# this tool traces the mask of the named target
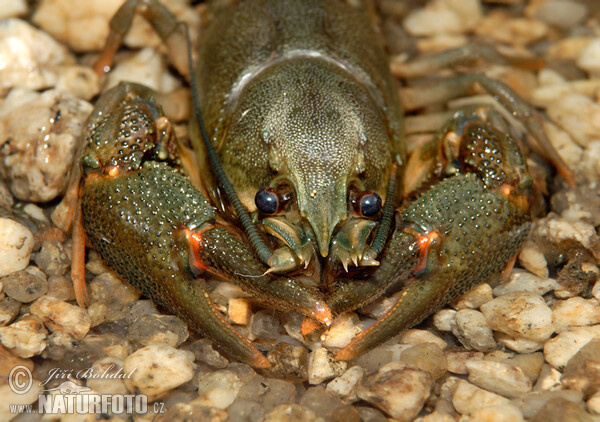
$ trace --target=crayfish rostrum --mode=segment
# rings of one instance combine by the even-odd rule
[[[434,139],[407,158],[402,109],[396,80],[391,76],[383,46],[368,17],[339,0],[249,0],[220,11],[201,39],[194,72],[187,71],[187,59],[178,58],[182,74],[189,73],[196,112],[189,132],[198,168],[184,170],[173,128],[150,90],[134,83],[123,83],[102,95],[88,122],[75,192],[80,199],[75,228],[75,256],[83,260],[82,231],[102,258],[131,284],[206,335],[232,357],[264,368],[271,364],[250,341],[236,332],[211,302],[205,279],[216,276],[233,282],[262,301],[276,307],[294,310],[306,315],[306,327],[331,324],[337,316],[370,303],[392,288],[402,292],[389,312],[334,355],[338,359],[351,359],[415,324],[463,292],[502,273],[511,263],[528,233],[535,187],[516,141],[487,122],[496,112],[489,107],[464,107],[437,132]],[[549,151],[548,156],[568,178],[568,171],[546,141],[538,114],[505,85],[478,74],[458,76],[422,91],[425,99],[434,91],[445,98],[462,95],[476,83],[495,98]],[[109,65],[135,13],[142,13],[169,45],[186,44],[180,27],[158,2],[128,0],[113,19],[110,36],[98,67]],[[82,276],[73,264],[80,302],[85,300]],[[193,185],[187,175],[193,171],[200,185]]]

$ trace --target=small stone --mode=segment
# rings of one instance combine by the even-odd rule
[[[121,281],[115,273],[111,272],[107,272],[97,276],[88,284],[88,291],[91,303],[96,302],[106,304],[108,311],[107,321],[116,321],[124,317],[129,309],[129,305],[134,302],[139,298],[140,293],[130,285]]]
[[[273,310],[262,310],[255,313],[252,318],[251,329],[252,334],[258,339],[269,341],[277,340],[283,330],[280,323],[280,316],[278,312]]]
[[[595,420],[591,415],[586,412],[583,402],[575,403],[563,398],[559,398],[547,402],[545,406],[533,417],[531,418],[531,422],[561,422],[565,421],[582,422],[594,422]]]
[[[15,272],[25,269],[29,263],[34,244],[34,238],[32,233],[23,225],[9,218],[0,218],[0,239],[3,239],[0,243],[0,277],[6,276]]]
[[[477,409],[469,415],[469,421],[503,422],[520,422],[524,420],[521,412],[518,407],[511,404],[504,404],[502,405],[495,405]]]
[[[138,391],[149,396],[148,400],[153,401],[180,385],[192,379],[194,373],[193,368],[194,355],[190,352],[177,350],[167,344],[153,344],[138,350],[129,356],[128,356],[123,365],[123,372],[128,373],[133,372],[130,378],[124,380],[130,391]]]
[[[47,295],[63,301],[67,301],[75,299],[73,284],[71,280],[65,276],[54,275],[49,277],[47,281],[48,288]]]
[[[12,405],[31,405],[39,399],[40,391],[43,389],[40,385],[40,381],[36,379],[32,379],[32,388],[22,394],[14,392],[9,384],[3,382],[0,386],[0,420],[9,421],[15,419],[15,414],[9,411]],[[37,405],[32,407],[37,407]]]
[[[404,21],[403,25],[407,32],[414,36],[430,36],[444,34],[458,34],[466,32],[476,26],[481,17],[481,3],[477,0],[462,1],[460,2],[448,0],[437,0],[427,4],[425,8],[417,9],[411,12]],[[437,22],[439,25],[431,25],[431,22]]]
[[[29,358],[33,356],[41,354],[43,350],[47,347],[46,336],[47,338],[47,331],[41,321],[37,317],[27,316],[8,326],[4,327],[0,327],[0,340],[5,347],[9,349],[13,349],[13,353],[22,358]]]
[[[490,285],[486,283],[482,283],[468,292],[459,297],[454,301],[451,304],[452,307],[457,310],[466,309],[478,309],[481,305],[490,301],[493,299],[492,293],[492,289]]]
[[[523,292],[504,295],[496,298],[492,301],[481,306],[481,310],[491,328],[509,335],[536,341],[542,341],[549,338],[554,331],[552,320],[552,313],[549,307],[547,306],[542,297],[536,294]]]
[[[333,420],[333,415],[342,408],[346,407],[342,400],[335,394],[320,386],[309,387],[300,400],[299,404],[307,408],[312,410],[315,414],[320,416],[327,420]]]
[[[517,397],[530,391],[532,387],[531,381],[523,372],[520,368],[505,363],[486,360],[473,359],[466,362],[466,367],[469,373],[469,381],[476,385],[485,389],[502,395],[511,398]]]
[[[590,397],[586,402],[588,410],[592,413],[596,415],[600,415],[600,392],[599,392]]]
[[[600,106],[584,95],[573,93],[562,97],[561,96],[560,100],[550,104],[547,108],[547,112],[551,120],[570,134],[575,142],[584,148],[588,146],[592,140],[596,140],[598,131],[600,130]],[[569,223],[561,222],[554,224],[556,231],[549,229],[547,233],[556,238],[572,238],[577,239],[590,238],[589,228],[585,223],[579,222],[573,222]]]
[[[566,390],[555,390],[551,391],[531,392],[517,398],[513,399],[513,403],[520,408],[525,418],[529,419],[536,415],[543,408],[550,402],[558,400],[566,400],[575,403],[581,403],[583,399],[582,393],[578,391]]]
[[[91,101],[100,91],[100,85],[99,76],[89,67],[74,65],[66,68],[58,77],[55,87],[57,91],[69,93],[73,97],[87,101]]]
[[[87,309],[88,315],[90,319],[90,323],[91,327],[95,327],[105,322],[108,312],[107,307],[103,304],[96,303],[92,303]]]
[[[73,63],[74,59],[65,48],[46,34],[20,19],[8,19],[1,21],[0,29],[0,56],[5,64],[0,71],[0,88],[7,90],[14,87],[20,87],[32,90],[37,90],[50,87],[54,84],[62,67]]]
[[[128,394],[129,392],[121,375],[126,376],[130,375],[123,371],[123,362],[119,359],[111,357],[105,357],[94,362],[91,369],[83,371],[78,378],[86,380],[86,386],[101,394]],[[93,376],[95,375],[102,375],[100,376]]]
[[[452,402],[457,412],[464,415],[469,414],[479,409],[491,406],[502,405],[507,405],[511,402],[506,398],[494,393],[489,392],[463,380],[458,380],[452,398]]]
[[[560,387],[560,381],[562,374],[557,370],[548,364],[544,363],[541,368],[539,376],[537,381],[534,387],[534,391],[543,391],[554,390]]]
[[[268,353],[267,357],[269,361],[273,366],[272,371],[279,376],[284,377],[293,374],[304,377],[303,371],[305,370],[304,365],[308,358],[308,351],[302,346],[281,342],[272,350]]]
[[[443,350],[447,347],[447,343],[442,339],[438,336],[431,332],[427,330],[414,329],[410,329],[402,333],[400,339],[400,343],[412,345],[415,345],[423,343],[432,343],[436,344],[439,348]]]
[[[400,360],[411,367],[428,372],[435,380],[439,379],[446,374],[446,360],[444,356],[444,352],[434,343],[421,343],[402,351]],[[391,364],[388,364],[381,368],[379,372],[383,372],[385,367]]]
[[[143,315],[128,326],[128,340],[134,344],[145,346],[155,343],[166,343],[173,347],[177,347],[187,339],[189,335],[187,326],[182,320],[175,316],[167,315]]]
[[[228,365],[229,361],[216,350],[214,348],[212,341],[206,338],[204,338],[199,340],[195,341],[188,345],[184,346],[184,349],[192,352],[195,356],[195,360],[199,362],[203,362],[212,367],[218,369],[223,369]]]
[[[227,410],[228,417],[231,422],[258,422],[262,421],[265,413],[262,406],[258,403],[252,400],[236,399]]]
[[[377,409],[370,407],[360,406],[354,407],[358,410],[362,422],[384,422],[389,421],[382,412]]]
[[[515,46],[525,46],[541,39],[547,35],[548,31],[548,26],[543,22],[533,19],[516,17],[512,17],[500,11],[489,13],[481,19],[475,30],[476,35],[487,37],[491,37],[494,41]]]
[[[17,316],[19,314],[20,306],[19,302],[18,302],[13,299],[9,297],[4,297],[6,298],[0,300],[0,326],[5,326],[12,322]]]
[[[441,331],[451,331],[457,311],[450,309],[443,309],[433,314],[433,323],[436,328]]]
[[[357,314],[350,312],[343,314],[336,318],[331,326],[321,336],[322,345],[327,348],[340,349],[349,344],[362,330],[360,326],[360,322]]]
[[[569,328],[580,326],[594,325],[600,323],[600,305],[597,299],[585,299],[581,297],[575,297],[562,301],[558,301],[552,306],[553,319],[556,332],[561,332]]]
[[[291,382],[277,379],[266,379],[260,384],[265,386],[265,391],[262,400],[262,404],[265,411],[269,411],[278,406],[285,403],[292,403],[296,402],[296,394],[297,396],[296,387]]]
[[[225,409],[233,403],[243,383],[239,379],[233,372],[226,370],[221,370],[215,372],[209,373],[203,376],[199,381],[199,397],[195,400],[203,406]]]
[[[536,293],[540,295],[544,295],[548,292],[560,287],[554,279],[548,278],[542,278],[535,275],[528,271],[518,269],[514,269],[511,274],[509,280],[493,289],[494,296],[500,296],[512,293],[525,292]]]
[[[562,374],[561,382],[567,389],[581,391],[587,398],[600,391],[600,339],[593,339],[579,350],[568,362]]]
[[[317,415],[311,410],[298,404],[282,404],[274,409],[265,416],[262,422],[325,422],[325,419]]]
[[[44,271],[44,273],[50,276],[55,275],[65,275],[70,266],[70,258],[63,244],[55,241],[44,241],[40,251],[34,255],[34,260],[39,267]]]
[[[31,305],[30,312],[43,320],[45,325],[53,332],[63,332],[70,335],[77,340],[81,340],[88,332],[91,326],[91,322],[85,310],[77,306],[72,305],[49,296],[42,296]]]
[[[410,421],[418,414],[428,397],[433,386],[433,379],[429,373],[420,370],[409,368],[398,370],[392,370],[374,375],[363,380],[357,387],[357,396],[373,405],[399,421]]]
[[[229,422],[228,413],[224,410],[215,408],[207,407],[195,400],[186,403],[180,402],[169,408],[167,412],[163,414],[159,414],[155,415],[152,421],[159,422],[182,421],[199,421],[222,422]]]
[[[328,355],[327,349],[322,347],[312,351],[309,355],[308,360],[308,381],[312,386],[340,375],[346,370],[348,364],[344,361],[337,361]]]
[[[24,201],[48,202],[54,199],[64,192],[75,155],[79,137],[82,133],[84,121],[92,110],[91,104],[63,92],[49,90],[39,94],[34,94],[32,99],[28,97],[0,117],[0,155],[2,159],[0,166],[5,171],[10,188],[15,197]],[[11,96],[19,94],[11,92]]]
[[[47,281],[43,278],[35,276],[25,271],[18,271],[4,277],[0,278],[0,281],[3,285],[3,292],[13,299],[22,303],[29,303],[46,294],[48,288]]]
[[[228,305],[228,317],[229,321],[233,324],[244,325],[248,324],[252,315],[251,305],[248,299],[244,298],[229,298]]]
[[[541,369],[544,362],[544,358],[543,353],[539,352],[534,353],[516,354],[516,355],[504,361],[506,363],[512,365],[521,369],[524,375],[528,377],[532,383],[536,382],[540,374]]]
[[[363,368],[359,366],[353,366],[347,370],[340,376],[334,379],[326,385],[327,390],[339,395],[344,403],[351,403],[358,400],[356,393],[356,385],[363,379],[365,372]]]
[[[585,4],[567,0],[552,0],[544,2],[538,2],[539,6],[530,5],[534,8],[529,13],[534,17],[550,25],[556,26],[564,29],[568,29],[580,23],[588,14],[588,8]]]
[[[600,38],[595,38],[585,47],[579,56],[576,63],[583,70],[589,73],[594,76],[598,76],[600,73]]]
[[[448,371],[457,374],[467,374],[466,362],[472,359],[483,359],[483,353],[478,351],[473,351],[457,350],[455,351],[447,351],[445,352],[447,368]]]
[[[26,0],[2,0],[0,3],[0,19],[4,19],[23,16],[28,13],[28,8]]]
[[[548,271],[546,259],[543,253],[540,249],[538,245],[528,240],[521,249],[518,256],[519,262],[525,269],[543,279],[548,279]]]
[[[570,359],[584,346],[592,340],[600,338],[600,325],[574,328],[562,332],[555,337],[547,341],[544,345],[544,356],[547,362],[551,364],[554,368],[561,370],[565,367]]]
[[[480,351],[487,351],[494,350],[497,346],[491,329],[485,317],[481,312],[471,309],[462,309],[456,313],[452,329],[452,332],[465,347],[469,349],[474,349]]]
[[[540,350],[544,347],[544,341],[536,341],[508,335],[501,332],[495,332],[495,338],[498,343],[516,352],[521,353],[530,353],[535,351]]]
[[[158,52],[151,48],[144,48],[135,54],[118,62],[114,68],[108,75],[108,79],[106,85],[107,88],[115,87],[120,82],[133,80],[158,92],[168,93],[178,88],[180,84],[177,79],[168,73],[165,60]]]

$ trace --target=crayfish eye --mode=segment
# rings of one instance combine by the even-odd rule
[[[255,203],[258,209],[262,212],[266,214],[272,214],[276,213],[279,209],[279,198],[276,192],[270,187],[265,187],[258,191],[255,196]]]
[[[380,197],[376,192],[366,191],[361,197],[359,201],[359,214],[365,217],[370,217],[374,216],[381,210],[382,206],[382,201]]]

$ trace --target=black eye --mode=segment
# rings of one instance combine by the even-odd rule
[[[371,217],[377,214],[381,210],[382,206],[382,201],[380,197],[377,193],[368,191],[361,196],[359,204],[359,211],[362,216],[367,217]]]
[[[255,203],[258,209],[262,212],[266,214],[273,214],[277,212],[279,208],[279,198],[272,188],[266,187],[257,192],[255,196]]]

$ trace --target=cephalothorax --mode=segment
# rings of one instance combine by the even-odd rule
[[[416,323],[464,291],[501,273],[517,252],[528,231],[533,184],[515,141],[484,123],[491,110],[477,106],[458,112],[430,143],[407,162],[403,131],[403,112],[381,43],[366,17],[341,1],[255,0],[240,3],[219,14],[201,41],[193,88],[206,125],[206,141],[202,141],[203,123],[191,125],[191,138],[197,157],[200,187],[193,186],[181,168],[173,131],[150,90],[132,83],[120,85],[102,96],[89,120],[81,164],[85,177],[78,187],[82,205],[77,219],[104,260],[146,295],[186,319],[234,357],[257,366],[269,366],[268,360],[246,339],[239,335],[213,307],[203,281],[210,275],[224,277],[273,306],[293,309],[321,324],[329,325],[336,316],[373,301],[393,284],[404,290],[397,302],[385,316],[335,355],[340,359],[350,359]],[[128,0],[117,14],[102,62],[110,59],[136,10],[152,22],[163,39],[177,37],[177,25],[157,2]],[[545,138],[534,111],[502,84],[476,74],[456,79],[450,95],[458,94],[476,82],[493,95],[542,142]],[[417,173],[418,194],[408,191],[408,180]]]

